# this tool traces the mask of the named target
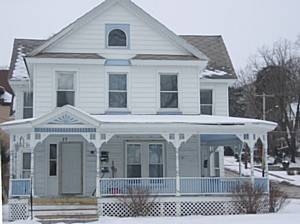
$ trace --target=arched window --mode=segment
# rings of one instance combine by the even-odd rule
[[[108,35],[108,46],[111,47],[126,47],[127,45],[127,38],[126,34],[123,30],[119,29],[114,29],[110,31]]]

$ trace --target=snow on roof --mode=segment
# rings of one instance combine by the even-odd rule
[[[13,94],[11,94],[6,91],[0,96],[0,99],[3,99],[3,102],[6,103],[11,103],[12,101],[12,97],[13,99],[12,95]]]
[[[139,124],[148,124],[150,123],[155,124],[159,123],[160,124],[184,124],[205,125],[244,125],[248,124],[257,125],[263,125],[270,126],[275,128],[277,125],[276,123],[267,121],[252,119],[221,116],[199,115],[87,115],[97,120],[101,123],[121,123],[126,124],[124,123]],[[7,126],[30,123],[38,118],[32,118],[30,119],[18,120],[6,122],[1,125]]]
[[[227,73],[227,72],[219,70],[213,70],[205,69],[200,75],[201,78],[215,77],[222,76],[229,76],[232,74]]]
[[[25,63],[24,58],[22,58],[26,55],[23,52],[23,47],[18,47],[17,60],[16,60],[14,68],[11,79],[9,80],[17,81],[28,80],[29,78],[29,77]]]
[[[276,123],[272,122],[253,119],[231,117],[223,116],[198,115],[197,115],[90,115],[103,123],[166,123],[164,124],[170,123],[174,123],[206,125],[243,125],[248,123],[255,124],[259,124],[257,123],[268,125],[272,125],[276,126]]]

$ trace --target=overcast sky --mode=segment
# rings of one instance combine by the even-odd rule
[[[222,34],[233,62],[236,69],[242,68],[247,64],[249,56],[255,53],[257,48],[263,45],[270,45],[276,40],[280,38],[286,38],[294,41],[300,33],[300,0],[132,0],[138,5],[173,31],[178,34],[199,34],[203,35]],[[8,65],[10,60],[12,46],[14,38],[47,38],[57,32],[62,28],[72,22],[77,18],[103,1],[104,0],[0,0],[0,66]]]

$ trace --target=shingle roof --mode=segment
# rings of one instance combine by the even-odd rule
[[[68,59],[72,58],[81,59],[106,59],[98,54],[94,53],[41,53],[43,54],[39,54],[33,57],[38,58],[63,58]]]
[[[13,71],[15,70],[15,66],[18,56],[19,52],[20,49],[24,55],[30,52],[34,49],[39,46],[43,43],[45,42],[45,40],[31,39],[15,39],[14,41],[12,55],[10,65],[9,78],[12,78]]]
[[[235,79],[236,75],[229,55],[222,37],[221,35],[213,36],[191,35],[183,35],[179,37],[181,37],[198,49],[202,52],[210,59],[208,64],[207,69],[213,71],[224,71],[227,75],[211,75],[205,78],[216,79]],[[10,79],[13,73],[20,49],[22,51],[21,53],[25,55],[46,41],[47,40],[27,39],[15,39],[13,49],[12,57],[11,59],[9,75]],[[86,54],[78,53],[44,53],[36,56],[42,58],[69,58],[92,59],[104,59],[103,57],[97,54],[93,53],[84,53]],[[143,54],[139,54],[132,59],[149,60],[198,60],[196,56],[176,55],[163,55]]]
[[[146,60],[198,60],[200,59],[196,57],[191,55],[167,55],[149,54],[138,54],[133,58],[131,59]]]
[[[235,79],[236,77],[235,71],[229,55],[224,42],[222,36],[218,35],[214,36],[192,35],[181,35],[181,37],[197,48],[207,56],[210,60],[208,64],[207,69],[211,70],[215,70],[224,71],[228,73],[228,75],[222,76],[212,76],[209,78],[218,78],[216,79],[224,78]]]

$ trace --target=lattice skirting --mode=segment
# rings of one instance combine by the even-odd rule
[[[150,216],[178,216],[201,215],[229,215],[240,214],[239,202],[233,201],[201,201],[201,199],[198,201],[170,201],[156,202],[152,205],[150,210],[147,215]],[[129,217],[133,215],[132,211],[126,206],[120,202],[116,201],[104,202],[99,199],[98,201],[99,215],[102,216],[125,217]]]
[[[29,208],[28,199],[9,199],[8,203],[9,205],[9,220],[11,221],[20,220],[24,220],[28,218],[29,216]]]

